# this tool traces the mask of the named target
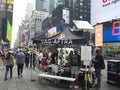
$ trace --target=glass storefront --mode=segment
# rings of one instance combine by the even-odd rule
[[[103,46],[104,55],[110,58],[119,59],[120,59],[120,43],[116,42],[118,43],[104,43]]]

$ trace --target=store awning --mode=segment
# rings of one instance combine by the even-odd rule
[[[84,29],[93,30],[94,28],[91,24],[90,25],[88,21],[73,20],[73,22],[76,26],[78,29]]]

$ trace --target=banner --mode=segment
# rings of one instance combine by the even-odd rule
[[[95,28],[95,46],[102,46],[103,44],[103,24],[99,24],[101,25],[96,25]]]
[[[7,30],[6,37],[11,43],[12,31],[12,27],[8,19],[7,21]]]

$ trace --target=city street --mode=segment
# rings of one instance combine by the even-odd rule
[[[4,81],[4,79],[5,69],[1,69],[0,72],[0,90],[70,90],[70,88],[63,87],[57,86],[51,84],[45,83],[39,83],[39,79],[38,74],[39,73],[41,72],[37,69],[31,71],[31,69],[29,68],[24,68],[23,78],[22,76],[22,78],[18,78],[17,75],[17,69],[16,71],[17,67],[15,66],[14,65],[13,72],[13,78],[11,79],[9,79],[9,76],[7,81]],[[106,69],[102,71],[102,84],[100,89],[96,88],[91,89],[94,90],[119,90],[120,88],[120,87],[115,86],[108,84],[107,83],[107,73],[106,75],[107,70]],[[76,90],[82,90],[81,86],[79,89]]]

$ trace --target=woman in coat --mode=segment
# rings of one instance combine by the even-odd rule
[[[7,79],[8,72],[10,69],[10,78],[12,78],[12,74],[14,62],[13,58],[14,60],[12,53],[9,51],[7,54],[5,61],[5,65],[6,69],[5,74],[5,82]]]

